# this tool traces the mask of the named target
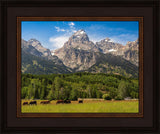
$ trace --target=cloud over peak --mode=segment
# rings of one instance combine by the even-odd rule
[[[72,21],[71,23],[70,21],[69,26],[74,26],[75,25]]]
[[[67,31],[65,29],[61,29],[60,27],[55,26],[56,31],[58,32],[62,31],[63,32]]]

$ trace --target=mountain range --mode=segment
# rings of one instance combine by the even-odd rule
[[[21,39],[22,57],[22,73],[41,74],[49,74],[54,73],[56,74],[80,72],[105,73],[117,74],[129,77],[138,77],[138,57],[139,43],[138,39],[132,42],[129,42],[125,45],[113,42],[108,38],[106,38],[100,41],[95,43],[89,40],[89,38],[85,31],[81,29],[73,34],[68,41],[64,43],[63,47],[53,51],[46,48],[42,46],[42,45],[39,41],[35,39],[31,39],[27,41]]]

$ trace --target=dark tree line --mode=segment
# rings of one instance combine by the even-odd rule
[[[96,98],[113,99],[120,100],[126,98],[124,97],[138,98],[138,93],[139,89],[138,84],[138,80],[136,79],[130,78],[126,78],[123,76],[118,75],[98,74],[79,72],[80,73],[66,74],[60,74],[44,75],[40,75],[22,74],[22,81],[21,98],[24,99],[39,99],[43,100],[44,99],[53,100],[64,99],[77,100],[77,98]]]

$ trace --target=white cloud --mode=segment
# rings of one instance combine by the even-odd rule
[[[67,31],[64,29],[60,29],[62,28],[58,27],[55,26],[56,31],[58,32],[62,31],[63,32]]]
[[[68,24],[70,28],[68,31],[68,33],[72,32],[72,33],[76,32],[75,23],[71,22]]]
[[[74,26],[75,25],[72,21],[71,23],[70,21],[69,26]]]
[[[63,47],[64,43],[68,41],[69,37],[70,36],[66,36],[62,35],[64,36],[52,37],[51,38],[50,36],[49,41],[52,45],[52,47],[54,50],[59,48]]]
[[[63,47],[64,43],[68,41],[69,37],[74,33],[76,32],[76,28],[74,26],[76,25],[72,22],[71,22],[66,25],[68,25],[68,29],[66,29],[66,30],[59,27],[55,26],[56,31],[59,32],[61,31],[65,33],[64,34],[59,36],[53,36],[49,38],[49,42],[52,44],[52,48],[53,50]]]

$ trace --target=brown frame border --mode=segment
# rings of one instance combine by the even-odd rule
[[[143,17],[17,17],[17,117],[143,117]],[[21,113],[21,21],[139,21],[139,113]]]

